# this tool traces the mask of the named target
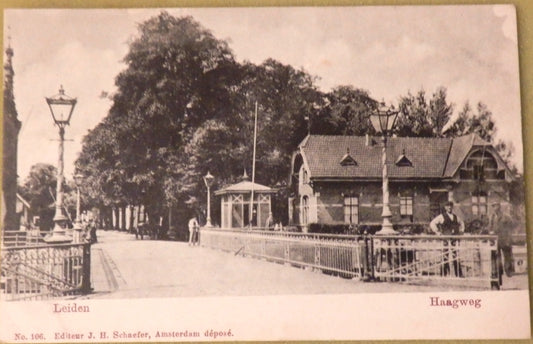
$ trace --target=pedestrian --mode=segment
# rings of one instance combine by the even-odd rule
[[[96,236],[97,226],[96,221],[93,219],[91,219],[89,223],[90,238],[90,242],[93,243],[97,243],[97,234]]]
[[[509,216],[502,211],[500,203],[492,203],[492,212],[489,223],[490,233],[498,236],[497,248],[500,274],[504,272],[509,277],[511,277],[514,271],[512,247],[512,236],[513,222],[510,216]]]
[[[145,227],[145,225],[143,221],[139,221],[135,229],[135,238],[137,239],[140,237],[142,241],[143,239]]]
[[[444,206],[444,211],[433,219],[430,223],[430,228],[435,234],[444,235],[460,235],[464,233],[465,227],[463,220],[453,212],[453,202],[447,202]],[[454,275],[458,277],[462,277],[462,270],[457,251],[454,247],[459,245],[458,240],[447,240],[443,242],[446,247],[443,251],[443,258],[444,260],[441,271],[442,275],[446,276],[450,274],[450,261],[453,261]]]
[[[274,224],[273,216],[272,212],[269,212],[269,214],[265,222],[265,227],[267,230],[271,230]]]
[[[189,246],[195,245],[197,243],[198,239],[199,224],[196,216],[194,216],[189,220],[188,224],[189,232]]]
[[[440,214],[435,217],[430,223],[430,228],[435,234],[450,235],[459,235],[464,233],[465,225],[461,218],[453,212],[453,202],[447,202],[444,206],[444,211]]]

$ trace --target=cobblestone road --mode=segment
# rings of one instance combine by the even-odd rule
[[[99,243],[92,245],[92,286],[95,292],[82,298],[122,298],[167,297],[222,296],[247,296],[301,294],[335,294],[369,292],[420,292],[434,290],[447,290],[443,287],[415,286],[398,283],[371,283],[331,276],[320,273],[233,254],[202,247],[191,247],[182,242],[149,240],[136,240],[134,235],[122,232],[99,230],[98,235]],[[504,279],[503,289],[527,289],[527,274]]]

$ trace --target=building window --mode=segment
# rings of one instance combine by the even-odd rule
[[[400,215],[403,217],[412,217],[413,213],[413,197],[411,196],[401,196],[400,199]]]
[[[413,222],[413,197],[411,196],[400,196],[400,217],[409,219],[410,222]]]
[[[304,196],[302,199],[302,224],[304,225],[308,224],[309,220],[309,200],[308,196]]]
[[[473,153],[469,157],[460,172],[462,179],[470,179],[482,181],[488,179],[505,179],[505,170],[498,170],[498,165],[496,159],[488,152],[481,150]]]
[[[304,185],[309,183],[309,179],[308,172],[303,165],[302,166],[299,171],[300,182],[299,180],[300,185]]]
[[[472,195],[472,213],[474,216],[478,216],[487,215],[488,211],[487,201],[487,197],[486,193],[482,192],[475,194]]]
[[[413,165],[409,158],[405,155],[405,148],[402,152],[402,153],[395,162],[396,166],[401,167],[412,167]]]
[[[354,196],[345,196],[344,199],[344,222],[348,224],[358,224],[358,197]]]

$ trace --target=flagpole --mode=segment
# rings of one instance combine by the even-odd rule
[[[258,103],[256,100],[255,105],[254,127],[253,155],[252,168],[252,176],[251,197],[250,201],[249,222],[251,228],[252,226],[253,215],[254,195],[255,172],[256,152],[257,130],[257,117],[258,107]]]

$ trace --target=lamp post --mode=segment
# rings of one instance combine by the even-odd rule
[[[210,189],[213,184],[214,180],[214,176],[207,172],[207,174],[203,177],[205,185],[206,185],[207,189],[207,214],[206,227],[212,227],[211,221],[210,210]]]
[[[396,121],[397,117],[399,111],[395,110],[393,106],[387,107],[384,102],[382,102],[375,113],[371,117],[372,124],[378,133],[381,132],[383,140],[382,157],[382,180],[383,202],[382,219],[383,217],[382,227],[376,234],[386,235],[391,234],[396,234],[391,221],[392,215],[389,202],[389,186],[387,164],[387,143],[388,137],[391,133]]]
[[[47,242],[55,243],[68,242],[72,241],[72,238],[66,234],[65,230],[67,219],[63,212],[63,190],[62,186],[63,182],[63,175],[64,163],[63,159],[64,151],[64,141],[65,127],[69,124],[77,99],[66,95],[62,86],[61,86],[58,94],[51,97],[45,97],[46,101],[50,109],[51,114],[55,124],[59,129],[58,169],[57,174],[56,200],[55,209],[55,214],[53,219],[54,223],[54,227],[51,235],[43,239]]]

